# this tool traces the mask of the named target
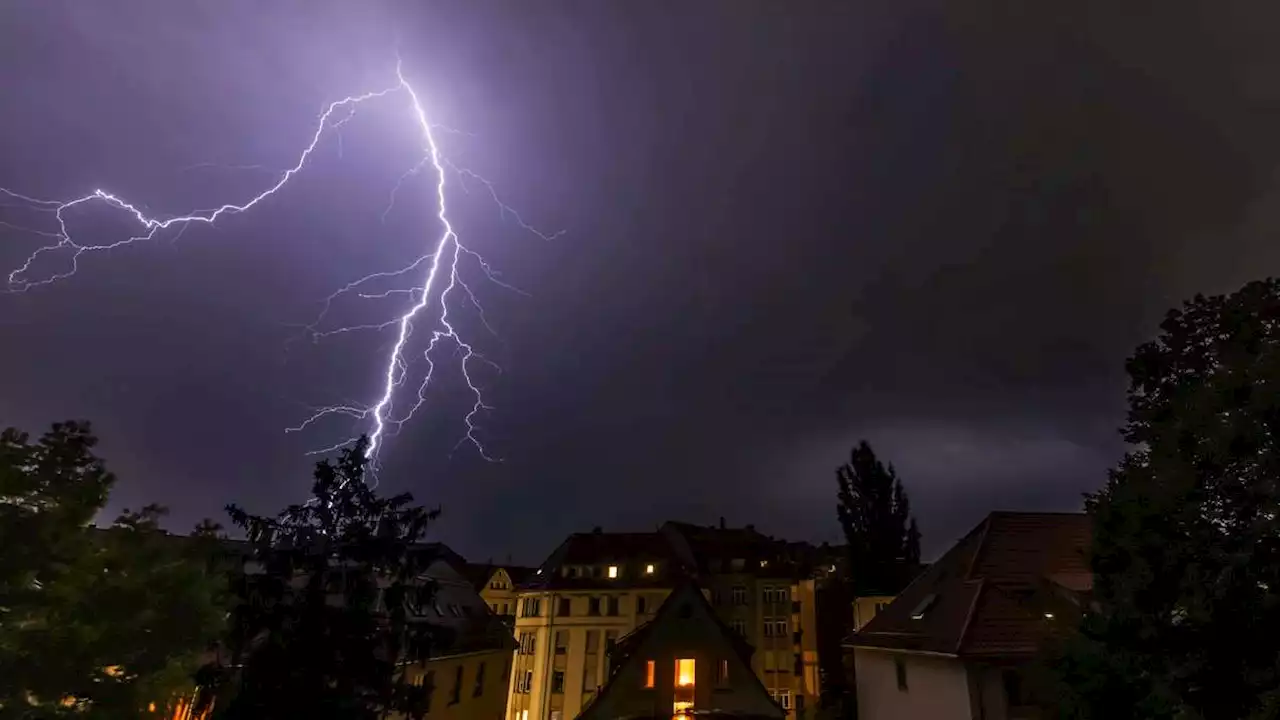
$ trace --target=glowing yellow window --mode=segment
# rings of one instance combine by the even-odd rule
[[[652,564],[647,564],[645,570],[646,574],[650,575],[654,574],[655,570],[655,566]]]
[[[682,701],[676,700],[673,705],[673,720],[688,720],[694,704],[692,701]]]
[[[676,685],[680,687],[692,687],[695,683],[695,660],[691,658],[686,659],[677,659]]]
[[[648,660],[646,664],[646,677],[644,687],[649,688],[653,688],[655,685],[655,660]]]
[[[614,565],[608,566],[608,577],[611,579],[616,579],[618,576],[618,566]]]

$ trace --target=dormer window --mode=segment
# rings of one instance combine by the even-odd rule
[[[645,568],[645,575],[653,575],[655,572],[655,564],[647,564]]]
[[[616,565],[610,565],[607,570],[608,578],[610,579],[614,579],[618,578],[619,574],[619,567]]]

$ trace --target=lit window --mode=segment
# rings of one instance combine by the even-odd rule
[[[695,660],[691,658],[677,660],[676,685],[682,687],[690,687],[694,686],[695,680]]]
[[[655,566],[652,564],[647,564],[645,570],[646,574],[650,575],[654,574],[655,570]]]
[[[675,720],[685,720],[690,717],[689,713],[692,711],[693,705],[693,701],[684,701],[676,700],[673,707]]]
[[[760,563],[760,567],[764,568],[769,566],[768,565],[768,560],[761,560]]]
[[[1043,616],[1047,619],[1052,619],[1054,618],[1054,614],[1050,612],[1045,612]]]
[[[618,576],[618,566],[614,565],[608,566],[608,577],[611,579],[616,579]]]
[[[649,688],[653,688],[655,685],[655,660],[648,660],[646,663],[646,677],[644,687]]]

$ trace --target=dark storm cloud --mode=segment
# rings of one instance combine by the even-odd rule
[[[1122,360],[1168,306],[1196,290],[1222,291],[1279,267],[1271,230],[1279,217],[1276,55],[1265,32],[1277,19],[1227,2],[1122,15],[1108,2],[1033,11],[994,3],[669,3],[222,3],[25,3],[0,10],[0,61],[10,81],[0,93],[0,184],[58,196],[109,182],[159,208],[181,209],[255,186],[253,171],[179,171],[199,162],[285,164],[323,101],[385,81],[396,37],[438,120],[476,135],[448,137],[449,153],[490,177],[529,220],[570,234],[549,244],[517,232],[476,194],[457,197],[464,231],[529,298],[484,288],[483,301],[502,338],[488,349],[507,369],[492,391],[485,430],[506,462],[490,465],[453,446],[459,429],[452,393],[390,444],[383,483],[446,506],[440,534],[467,554],[539,559],[567,532],[589,527],[642,528],[670,517],[755,523],[782,535],[835,540],[832,471],[859,437],[869,437],[908,479],[930,548],[940,548],[994,507],[1075,508],[1121,451],[1113,431],[1123,414]],[[167,242],[92,260],[72,283],[0,301],[5,378],[0,420],[33,426],[67,414],[95,418],[124,479],[121,503],[156,499],[174,506],[185,523],[232,499],[267,508],[305,492],[309,439],[280,434],[313,404],[369,396],[379,356],[364,339],[287,346],[291,331],[333,287],[413,253],[430,214],[403,202],[385,227],[376,219],[413,143],[390,107],[344,127],[342,158],[332,144],[310,174],[263,212]],[[0,254],[8,263],[35,239],[6,232]]]

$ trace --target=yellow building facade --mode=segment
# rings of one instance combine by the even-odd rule
[[[706,528],[669,522],[655,533],[577,533],[564,542],[517,592],[516,640],[507,717],[511,720],[572,720],[590,701],[609,678],[608,653],[611,645],[648,621],[674,587],[687,577],[698,578],[716,615],[756,649],[751,660],[752,669],[773,698],[793,720],[814,717],[819,691],[816,622],[816,584],[792,555],[793,546],[746,529]]]

